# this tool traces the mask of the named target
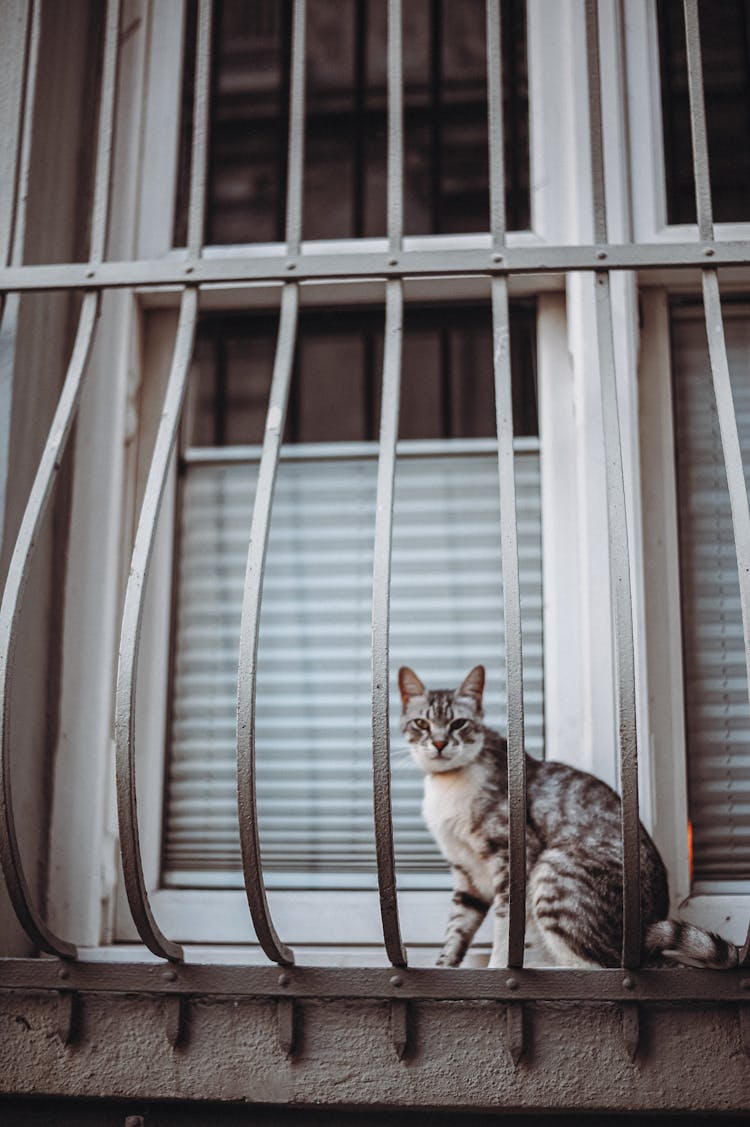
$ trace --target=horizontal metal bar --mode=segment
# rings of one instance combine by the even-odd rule
[[[472,439],[402,440],[395,445],[398,458],[448,457],[497,455],[498,448],[497,439]],[[374,460],[378,458],[379,446],[378,442],[343,442],[334,444],[324,443],[307,443],[281,446],[280,460],[292,462],[307,461]],[[182,456],[183,463],[190,465],[250,464],[260,460],[262,449],[260,445],[217,447],[192,447],[185,450]],[[539,437],[516,437],[513,442],[514,454],[539,454],[540,442]]]
[[[707,1002],[722,1003],[750,1001],[750,976],[734,971],[711,971],[686,968],[644,970],[540,968],[506,970],[422,968],[335,968],[183,964],[166,967],[163,963],[66,963],[53,959],[0,959],[0,990],[73,990],[90,993],[130,993],[240,997],[351,998],[500,1001],[659,1002]]]
[[[502,253],[485,248],[403,250],[397,255],[375,251],[347,251],[340,254],[304,254],[291,258],[282,254],[235,256],[187,261],[180,258],[107,262],[95,267],[86,263],[47,264],[0,268],[0,292],[33,292],[76,289],[145,288],[190,284],[201,285],[256,281],[420,277],[472,274],[512,275],[517,274],[556,274],[605,268],[635,270],[737,266],[750,266],[750,239],[707,244],[695,242],[684,243],[565,245],[506,247]]]

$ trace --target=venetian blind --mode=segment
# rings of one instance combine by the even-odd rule
[[[376,465],[371,446],[367,456],[296,458],[281,462],[273,511],[261,620],[257,688],[257,753],[261,840],[268,886],[375,887],[370,722],[370,616]],[[476,453],[456,455],[450,442],[440,443],[442,456],[400,457],[396,477],[391,625],[393,800],[397,864],[403,886],[418,887],[447,872],[420,817],[421,776],[403,748],[395,677],[399,664],[409,664],[433,687],[454,685],[479,661],[488,667],[487,721],[504,727],[505,700],[497,461],[489,442],[460,443]],[[171,743],[163,879],[171,886],[241,886],[235,774],[235,709],[238,639],[245,561],[257,462],[187,466],[184,485],[177,590]],[[528,750],[541,756],[543,736],[541,549],[538,440],[520,440],[516,460]]]
[[[693,825],[695,879],[750,880],[750,713],[737,566],[726,477],[710,371],[703,312],[680,311],[674,319],[673,332],[685,691],[690,812]],[[737,423],[745,459],[746,482],[750,487],[750,325],[747,318],[730,315],[724,317]]]

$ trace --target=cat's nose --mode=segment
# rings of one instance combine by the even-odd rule
[[[446,745],[447,741],[438,739],[433,739],[432,741],[434,746],[438,752],[442,752],[443,749]]]

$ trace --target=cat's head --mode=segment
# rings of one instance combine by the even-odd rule
[[[480,729],[483,715],[482,700],[485,677],[484,666],[474,667],[456,690],[428,690],[414,672],[406,666],[399,670],[399,686],[403,705],[401,724],[413,757],[425,773],[438,773],[455,770],[465,766],[477,757],[483,743],[483,735]]]

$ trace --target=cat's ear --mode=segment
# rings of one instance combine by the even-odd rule
[[[403,707],[406,708],[411,697],[425,695],[426,691],[425,687],[421,681],[413,671],[407,667],[401,667],[398,676],[398,681]]]
[[[467,696],[473,699],[478,709],[481,710],[482,704],[482,698],[485,682],[485,668],[481,665],[477,665],[468,674],[457,691],[457,695],[462,696]]]

